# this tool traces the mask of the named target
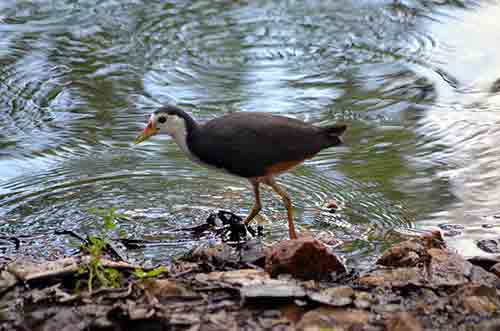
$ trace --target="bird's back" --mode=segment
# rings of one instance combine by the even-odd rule
[[[205,124],[200,126],[189,135],[187,139],[192,153],[202,161],[210,165],[227,170],[231,173],[244,177],[256,177],[268,175],[271,169],[280,169],[280,163],[285,171],[286,165],[293,165],[313,156],[322,149],[340,143],[339,139],[325,128],[317,127],[307,123],[291,118],[264,113],[248,112],[240,112],[230,114],[211,120]],[[340,134],[344,131],[345,127],[340,129]]]

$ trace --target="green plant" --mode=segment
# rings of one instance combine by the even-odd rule
[[[142,269],[136,269],[132,274],[136,277],[140,279],[150,278],[152,277],[156,277],[164,273],[168,272],[168,270],[166,267],[162,266],[161,266],[146,272]]]
[[[80,246],[81,251],[88,253],[90,257],[89,262],[82,265],[77,274],[77,278],[87,273],[87,287],[89,292],[92,292],[96,283],[102,287],[119,287],[121,284],[121,274],[117,269],[106,267],[102,264],[102,257],[108,245],[107,232],[116,229],[116,218],[120,215],[116,213],[116,208],[111,208],[107,210],[93,210],[91,211],[101,216],[104,227],[99,235],[89,235],[86,243]],[[80,287],[81,281],[77,281],[77,288]]]

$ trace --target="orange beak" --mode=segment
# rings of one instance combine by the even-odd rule
[[[135,139],[134,144],[138,144],[146,140],[152,136],[158,133],[158,129],[154,127],[154,126],[151,121],[148,124],[142,133]]]

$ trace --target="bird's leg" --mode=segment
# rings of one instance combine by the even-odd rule
[[[287,210],[288,221],[289,233],[290,239],[297,239],[297,235],[295,229],[293,217],[293,212],[291,199],[286,191],[281,188],[272,178],[269,178],[264,182],[268,185],[281,197],[284,204]]]
[[[249,180],[252,185],[255,198],[255,201],[252,209],[250,213],[246,218],[244,222],[245,225],[248,225],[253,219],[260,211],[262,207],[261,206],[260,194],[259,187],[259,182],[256,180]]]

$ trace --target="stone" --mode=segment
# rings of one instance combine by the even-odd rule
[[[458,230],[449,230],[447,231],[443,231],[443,236],[448,237],[454,237],[459,236],[463,234],[463,232]]]
[[[373,297],[370,293],[366,292],[356,292],[355,295],[354,306],[359,309],[365,309],[371,306],[371,305],[373,301]]]
[[[498,277],[500,277],[500,263],[497,263],[495,264],[488,270],[492,273]]]
[[[317,302],[333,306],[345,306],[353,303],[354,291],[351,287],[347,286],[340,286],[338,287],[334,287],[325,289],[320,291],[321,292],[313,293],[309,294],[309,298]]]
[[[192,250],[183,257],[183,260],[194,262],[207,262],[216,266],[219,266],[228,264],[252,264],[264,267],[265,254],[264,247],[262,243],[255,241],[248,241],[238,247],[233,247],[225,243],[201,245]]]
[[[386,321],[386,331],[423,331],[422,323],[409,313],[405,312],[395,313],[391,318]]]
[[[486,271],[482,268],[474,266],[472,267],[470,275],[467,275],[471,283],[484,285],[487,286],[498,286],[500,281],[498,277],[495,273]]]
[[[468,282],[466,275],[470,274],[473,265],[458,255],[453,253],[438,249],[431,249],[427,251],[431,257],[431,261],[429,269],[429,274],[431,277],[431,284],[438,286],[442,285],[449,286],[454,286],[464,284]]]
[[[232,271],[218,272],[213,272],[206,274],[197,274],[195,280],[209,284],[222,284],[239,289],[241,297],[249,299],[266,298],[305,298],[306,294],[306,289],[294,279],[271,279],[269,273],[253,269],[241,269]]]
[[[430,286],[434,288],[444,286],[457,286],[471,283],[489,286],[496,286],[499,281],[497,276],[473,264],[458,254],[443,247],[442,237],[436,233],[418,238],[413,238],[395,245],[386,251],[376,263],[389,268],[379,268],[363,275],[357,280],[361,285],[398,287],[405,286],[409,284]],[[489,261],[482,259],[480,263],[488,265]]]
[[[307,294],[305,289],[301,286],[292,282],[284,281],[282,280],[271,279],[259,284],[249,284],[244,286],[240,289],[240,293],[241,297],[246,298],[288,298],[292,299],[297,298],[304,298]]]
[[[497,287],[490,287],[481,285],[470,284],[462,287],[453,294],[452,299],[454,306],[462,306],[468,314],[476,314],[482,316],[488,316],[500,310],[500,296],[496,288]]]
[[[161,279],[152,279],[150,280],[144,280],[144,286],[145,290],[150,294],[158,298],[177,296],[194,296],[195,294],[189,291],[179,282],[173,280]]]
[[[339,207],[337,201],[332,199],[325,204],[325,208],[330,210],[332,212],[336,211]]]
[[[187,261],[198,262],[206,262],[217,265],[222,264],[229,261],[233,263],[238,261],[238,257],[234,250],[231,246],[221,243],[217,244],[209,245],[200,245],[195,248],[191,251],[186,254],[182,259]]]
[[[492,314],[497,311],[498,307],[490,301],[487,297],[477,296],[470,296],[464,298],[463,305],[465,309],[468,314],[476,314],[482,316],[487,316]]]
[[[408,240],[401,243],[395,245],[390,248],[378,259],[377,264],[384,266],[395,267],[411,267],[415,266],[419,263],[423,262],[423,257],[421,257],[425,255],[425,248],[423,242],[415,240]]]
[[[367,286],[377,286],[402,287],[410,284],[420,286],[424,285],[435,288],[445,286],[457,286],[471,283],[486,286],[496,286],[499,280],[495,275],[483,269],[472,264],[459,255],[444,249],[436,248],[429,248],[421,256],[426,255],[425,259],[427,263],[412,267],[386,268],[381,268],[373,270],[357,279],[359,284]],[[384,261],[385,264],[399,264],[394,261],[410,261],[403,259],[396,259],[398,260]],[[403,257],[402,250],[398,250],[397,257]],[[405,245],[406,249],[411,246]],[[406,252],[412,252],[405,249]]]
[[[465,228],[465,226],[461,224],[447,223],[440,223],[442,224],[438,224],[438,227],[445,231],[452,230],[464,230]]]
[[[500,318],[495,318],[497,319],[488,319],[481,322],[470,327],[469,330],[474,331],[496,331],[500,330]]]
[[[498,281],[497,277],[481,268],[473,265],[464,258],[456,253],[445,250],[432,248],[428,250],[428,253],[431,257],[431,261],[429,267],[429,273],[430,277],[429,282],[434,286],[455,286],[469,283],[470,282],[482,285],[491,286],[495,286]]]
[[[464,226],[460,224],[446,223],[442,223],[438,225],[443,231],[443,235],[447,237],[451,237],[456,236],[463,234],[463,230],[466,228]]]
[[[307,280],[312,279],[330,279],[333,274],[340,274],[346,272],[346,268],[337,256],[324,244],[319,241],[312,238],[302,238],[295,240],[285,240],[270,248],[266,254],[266,262],[265,269],[272,277],[276,277],[280,274],[290,274],[294,277]]]
[[[500,258],[498,257],[497,257],[476,256],[469,258],[466,260],[476,266],[483,268],[484,270],[493,272],[491,269],[495,264],[500,263]]]
[[[372,314],[366,311],[357,309],[326,307],[321,307],[310,311],[305,314],[296,326],[296,330],[362,330],[369,322]]]
[[[403,310],[403,306],[400,304],[384,303],[386,304],[379,304],[372,307],[372,311],[378,314],[389,315],[396,314],[394,313],[399,313]]]
[[[321,242],[331,247],[336,247],[340,246],[343,242],[338,238],[337,238],[329,231],[320,231],[317,233],[315,233],[314,237]]]
[[[263,271],[252,269],[240,269],[236,270],[221,272],[211,272],[207,274],[199,274],[195,277],[197,281],[208,282],[214,282],[212,281],[223,282],[232,285],[238,285],[242,286],[257,282],[260,283],[264,282],[270,279],[269,274]]]
[[[357,279],[357,281],[360,285],[374,287],[378,286],[399,287],[404,287],[410,284],[418,286],[426,284],[426,278],[424,272],[418,268],[414,267],[415,268],[406,268],[384,269],[377,269],[366,274]]]
[[[428,262],[429,258],[428,249],[445,249],[444,239],[439,231],[435,231],[423,236],[410,239],[394,245],[390,248],[378,259],[377,264],[390,267],[412,267]]]
[[[13,286],[17,284],[17,278],[11,273],[6,270],[2,270],[0,273],[0,294],[9,289]]]
[[[483,239],[478,241],[476,245],[482,250],[488,253],[490,253],[495,254],[500,253],[500,239]]]
[[[440,249],[444,249],[447,247],[444,239],[441,232],[437,230],[436,231],[432,231],[422,236],[421,239],[423,240],[425,248],[427,249],[436,248]]]
[[[282,315],[285,319],[293,323],[297,323],[302,317],[306,309],[306,308],[300,306],[294,303],[289,303],[291,304],[287,304],[283,305],[279,308]]]

